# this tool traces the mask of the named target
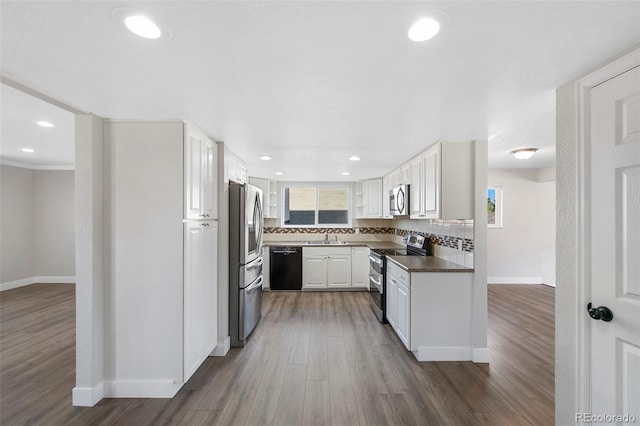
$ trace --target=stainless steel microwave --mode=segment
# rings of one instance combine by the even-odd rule
[[[389,194],[389,198],[390,214],[393,216],[407,216],[409,213],[409,185],[404,184],[396,187],[390,190]]]

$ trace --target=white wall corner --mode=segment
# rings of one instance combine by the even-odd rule
[[[36,277],[28,277],[30,278],[26,278],[7,282],[3,283],[0,284],[0,291],[3,291],[21,287],[36,283]]]
[[[86,387],[74,387],[72,391],[72,402],[73,406],[91,407],[97,404],[104,396],[104,383],[102,382],[92,388]]]
[[[223,341],[219,342],[218,343],[218,344],[213,350],[210,354],[210,356],[226,356],[230,349],[230,336],[227,336]]]
[[[473,348],[472,351],[472,361],[475,363],[490,363],[490,352],[488,348]]]

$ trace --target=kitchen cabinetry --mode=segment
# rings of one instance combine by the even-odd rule
[[[352,279],[351,286],[354,288],[369,288],[369,257],[368,259],[369,249],[366,247],[351,247],[352,273]]]
[[[419,218],[424,217],[423,210],[423,193],[424,189],[423,182],[423,157],[420,155],[409,162],[410,180],[410,187],[409,208],[410,218]]]
[[[386,297],[387,309],[387,319],[396,333],[407,349],[411,349],[411,339],[410,329],[411,323],[410,319],[411,309],[410,276],[408,272],[399,267],[391,261],[387,261],[387,293]]]
[[[382,179],[371,179],[362,181],[356,182],[356,218],[382,218]]]
[[[473,201],[474,197],[474,152],[472,143],[454,143],[440,142],[425,151],[422,155],[422,177],[419,181],[421,198],[419,207],[417,202],[411,206],[412,217],[416,217],[432,219],[470,219],[474,217]],[[410,203],[414,203],[414,197]]]
[[[303,289],[350,288],[352,276],[351,268],[351,247],[328,248],[320,247],[303,247]]]
[[[215,145],[190,124],[179,122],[127,122],[107,121],[104,128],[105,192],[104,226],[105,230],[105,291],[108,295],[105,306],[105,322],[109,328],[104,346],[112,349],[105,363],[105,395],[111,397],[172,397],[217,345],[217,223],[214,219],[217,193],[213,192],[211,202],[204,192],[216,175]],[[211,213],[201,220],[188,220],[195,211]]]
[[[243,184],[248,182],[248,169],[246,164],[236,155],[227,149],[225,152],[225,166],[226,178],[231,181]]]
[[[278,182],[274,180],[265,179],[253,177],[249,177],[249,183],[261,189],[263,193],[262,200],[263,211],[264,213],[264,218],[271,219],[277,218],[278,212]]]
[[[383,177],[382,204],[383,214],[383,218],[387,219],[391,219],[394,217],[390,213],[390,203],[389,194],[392,188],[394,187],[395,181],[393,176],[389,174]]]
[[[184,128],[184,158],[185,162],[184,193],[185,219],[217,219],[217,145],[191,124],[185,123]]]

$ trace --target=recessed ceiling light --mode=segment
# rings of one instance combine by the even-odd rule
[[[144,38],[151,39],[157,39],[161,37],[162,33],[160,29],[152,20],[145,16],[139,15],[132,15],[125,18],[124,23],[127,28],[132,32],[137,35]]]
[[[264,155],[259,158],[262,160],[263,160],[267,161],[272,159],[272,157],[267,155]]]
[[[432,18],[423,18],[418,21],[412,25],[408,32],[408,36],[411,40],[415,42],[419,42],[426,41],[434,37],[440,30],[440,26],[439,22]]]
[[[119,25],[128,30],[141,37],[154,40],[171,38],[171,32],[168,27],[156,19],[141,11],[126,7],[121,7],[115,9],[112,13],[112,20]]]
[[[51,128],[55,126],[51,123],[46,121],[37,121],[36,124],[42,127]]]
[[[285,174],[282,172],[275,172],[276,175],[281,176]]]
[[[343,176],[347,176],[351,174],[348,172],[342,172],[341,175]]]
[[[520,160],[525,160],[530,158],[536,153],[538,149],[534,148],[526,148],[522,149],[518,149],[510,152],[514,157]]]
[[[33,149],[29,148],[22,148],[21,151],[27,153],[34,153],[35,151]]]
[[[352,161],[359,161],[360,159],[360,157],[356,156],[353,156],[349,157],[349,160]]]

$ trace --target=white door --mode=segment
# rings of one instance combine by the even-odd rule
[[[185,219],[204,219],[202,193],[203,153],[204,135],[196,131],[188,125],[186,125],[185,146]]]
[[[407,287],[399,283],[396,289],[396,303],[397,309],[396,314],[396,332],[407,349],[411,350],[410,343],[410,289]]]
[[[439,218],[440,164],[440,144],[439,144],[423,154],[423,201],[423,210],[426,218]]]
[[[331,288],[346,288],[351,287],[351,264],[352,260],[350,255],[332,255],[328,257],[327,270],[327,285]]]
[[[327,260],[326,256],[303,256],[303,288],[327,288]]]
[[[640,421],[640,67],[636,67],[591,89],[590,140],[590,231],[591,299],[594,309],[604,305],[612,311],[612,321],[594,320],[588,321],[590,333],[591,414],[632,415]],[[603,314],[593,311],[595,318]]]
[[[396,328],[397,312],[397,296],[398,282],[391,274],[387,273],[386,284],[386,317],[388,321],[394,329]]]
[[[206,219],[216,219],[218,214],[217,209],[217,162],[217,144],[208,138],[204,138],[202,149],[202,180],[201,184],[202,198],[202,212]]]

